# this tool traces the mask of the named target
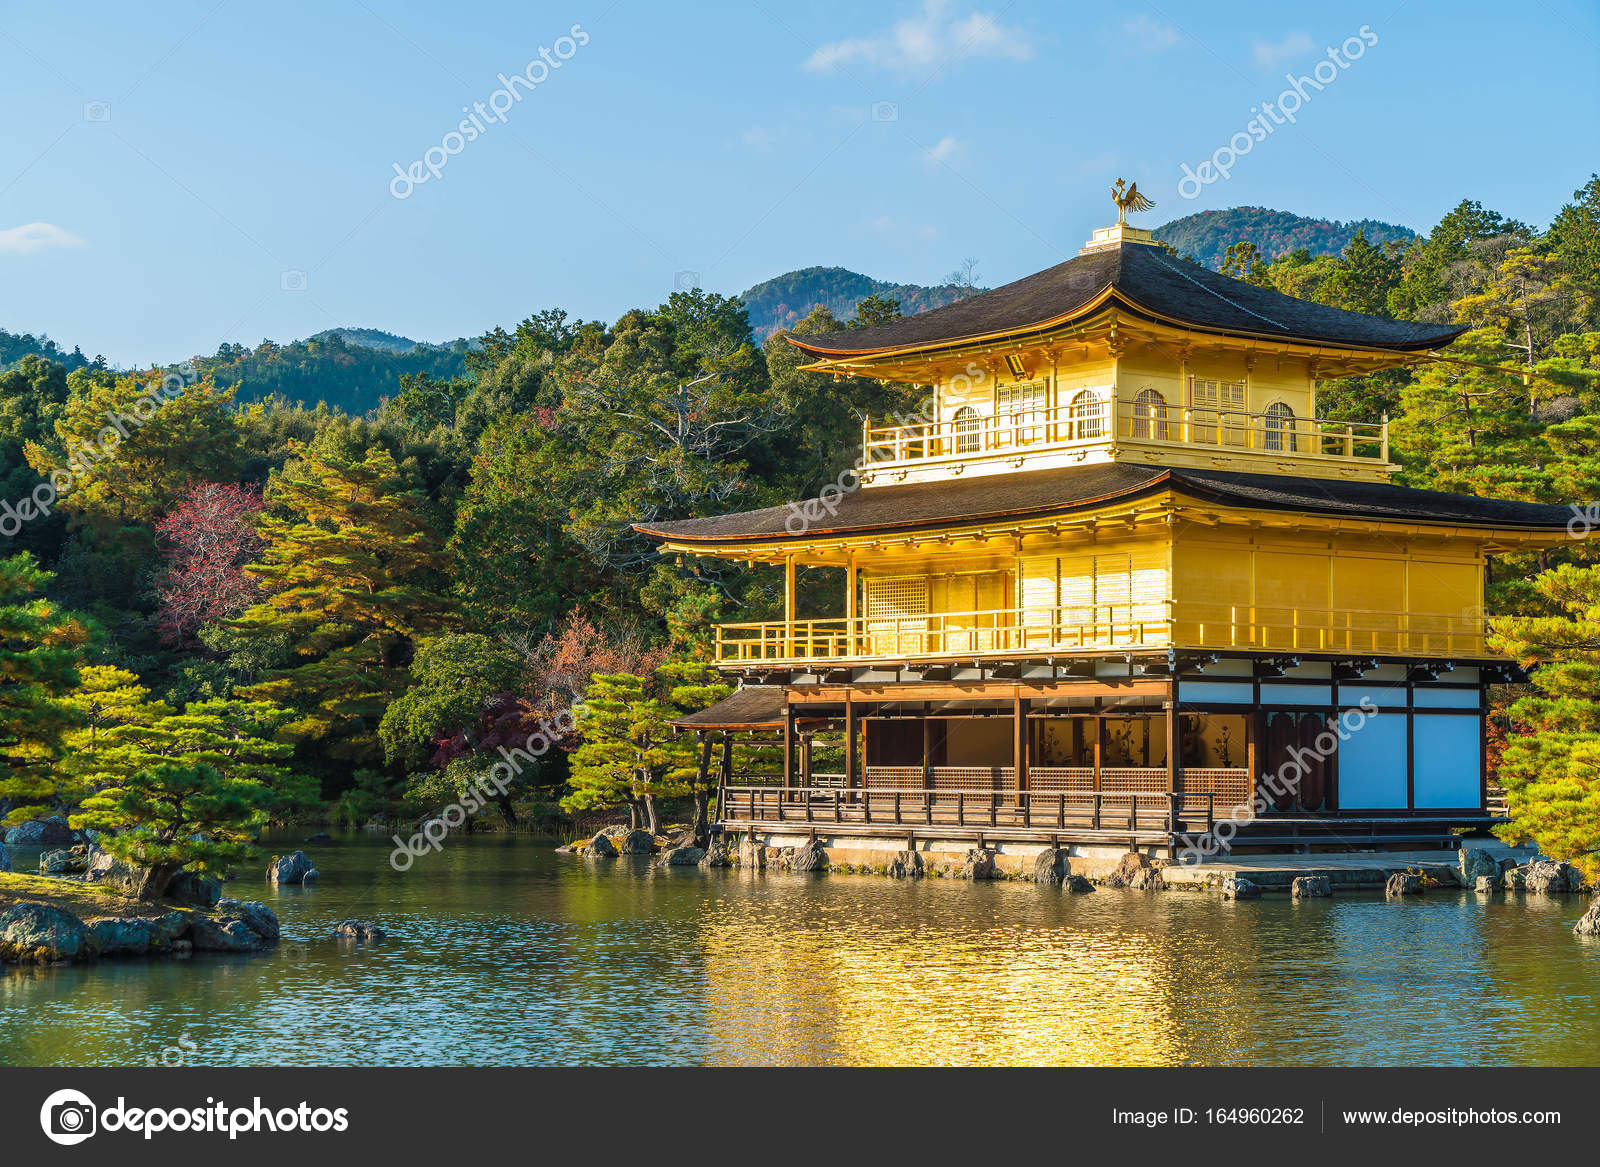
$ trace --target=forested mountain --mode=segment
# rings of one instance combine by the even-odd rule
[[[974,293],[969,279],[953,279],[937,287],[885,282],[839,267],[811,267],[779,275],[739,294],[747,309],[753,334],[763,339],[780,328],[791,327],[820,304],[842,320],[851,316],[860,301],[874,295],[899,302],[901,315],[912,315],[948,304]]]
[[[254,348],[224,343],[214,355],[198,360],[198,369],[221,385],[240,383],[236,398],[244,403],[279,395],[291,402],[312,406],[320,402],[353,414],[365,413],[401,392],[401,376],[422,374],[445,380],[464,373],[471,343],[460,339],[448,345],[429,345],[370,329],[340,329],[323,332],[306,340],[279,344],[266,339]]]
[[[314,335],[311,340],[324,341],[337,336],[349,345],[396,353],[406,353],[420,346],[429,347],[424,343],[379,329],[343,327],[325,330]]]
[[[26,356],[38,356],[63,366],[67,371],[93,364],[76,346],[71,353],[64,352],[54,341],[43,335],[15,334],[0,326],[0,370],[10,367]],[[104,364],[103,358],[96,357],[94,361]]]
[[[1204,211],[1172,221],[1153,230],[1154,238],[1171,246],[1179,255],[1191,255],[1202,265],[1220,271],[1228,246],[1240,242],[1253,243],[1263,259],[1268,261],[1303,248],[1312,256],[1341,254],[1359,230],[1369,242],[1378,245],[1391,241],[1407,242],[1417,236],[1410,228],[1370,219],[1348,222],[1327,221],[1259,207],[1238,207],[1224,210]]]

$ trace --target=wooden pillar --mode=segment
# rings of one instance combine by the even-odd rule
[[[786,701],[784,708],[783,735],[783,785],[785,793],[794,785],[795,755],[794,707]]]
[[[1181,739],[1179,709],[1177,697],[1178,683],[1175,676],[1170,684],[1168,698],[1164,705],[1167,715],[1166,738],[1166,748],[1167,788],[1170,793],[1181,791],[1182,787],[1181,770]]]
[[[1097,792],[1102,790],[1102,771],[1104,758],[1106,751],[1106,722],[1104,716],[1097,711],[1095,717],[1095,736],[1093,762],[1094,766],[1094,788]]]
[[[1023,802],[1022,794],[1028,787],[1027,779],[1028,759],[1028,737],[1027,714],[1029,707],[1029,701],[1021,697],[1019,691],[1014,691],[1013,706],[1014,728],[1013,742],[1015,799],[1016,805],[1021,806]]]
[[[847,689],[845,696],[845,753],[846,787],[853,787],[857,785],[857,729],[858,725],[852,693]]]
[[[721,758],[721,785],[732,785],[733,771],[733,737],[731,731],[724,731]]]
[[[785,657],[791,659],[795,656],[794,648],[796,608],[796,584],[794,555],[787,555],[784,561],[784,611],[785,631],[784,635]]]
[[[930,716],[931,703],[924,701],[922,705],[922,773],[921,786],[925,790],[931,787],[931,738],[932,722]]]
[[[804,732],[800,737],[800,769],[801,785],[808,788],[812,786],[813,734]]]
[[[844,652],[846,656],[855,656],[858,652],[855,620],[857,616],[858,598],[857,594],[858,578],[855,560],[855,553],[852,549],[846,556],[846,615]]]

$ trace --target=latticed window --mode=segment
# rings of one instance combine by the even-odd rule
[[[1102,437],[1105,433],[1104,405],[1099,395],[1088,389],[1075,394],[1069,405],[1069,424],[1072,438],[1085,439]]]
[[[1015,432],[1017,442],[1029,443],[1043,438],[1042,415],[1048,404],[1047,385],[1043,380],[1026,383],[1015,383],[999,386],[996,391],[996,411],[999,418],[1031,423],[1018,426]],[[1012,432],[1010,424],[1003,422],[1005,439],[1010,441]]]
[[[1196,424],[1193,431],[1195,441],[1211,444],[1222,443],[1232,445],[1243,444],[1245,439],[1242,414],[1246,412],[1246,384],[1242,381],[1205,380],[1196,378],[1193,382],[1193,402]]]
[[[969,406],[963,406],[954,415],[956,442],[956,452],[961,453],[976,453],[980,451],[981,445],[979,416],[975,410]]]
[[[1267,407],[1265,418],[1265,450],[1277,452],[1293,452],[1295,448],[1295,426],[1293,410],[1284,402],[1275,402]]]
[[[1133,437],[1168,441],[1168,429],[1166,421],[1166,402],[1161,393],[1154,389],[1145,389],[1136,396],[1133,409]]]
[[[925,576],[872,577],[865,578],[864,612],[866,633],[870,651],[877,655],[914,654],[926,651],[929,607],[928,580]]]

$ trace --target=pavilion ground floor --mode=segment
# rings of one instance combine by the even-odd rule
[[[1474,663],[1240,658],[1168,665],[1107,658],[1073,670],[1013,668],[1013,675],[909,676],[899,671],[751,686],[734,695],[742,716],[718,727],[716,708],[683,728],[723,734],[717,823],[729,833],[825,835],[843,845],[987,846],[1018,853],[1046,844],[1119,854],[1131,848],[1157,855],[1454,847],[1460,832],[1498,822],[1487,785],[1484,749],[1485,687],[1498,675]]]

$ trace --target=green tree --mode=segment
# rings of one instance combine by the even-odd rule
[[[465,733],[470,747],[480,718],[494,697],[515,690],[524,670],[522,658],[504,645],[480,634],[463,633],[426,638],[419,642],[409,670],[412,683],[385,710],[379,732],[388,761],[414,769],[424,764],[442,738]]]
[[[566,811],[602,810],[626,804],[633,825],[660,834],[661,822],[658,801],[665,797],[680,797],[689,794],[693,770],[680,747],[675,749],[668,719],[672,713],[664,703],[650,696],[648,679],[634,674],[596,674],[591,681],[579,721],[580,744],[573,754],[569,793],[561,802]]]
[[[585,460],[569,446],[569,438],[542,412],[525,412],[501,419],[484,431],[472,465],[471,480],[463,494],[448,547],[452,563],[453,587],[467,619],[474,627],[526,632],[546,626],[563,614],[569,605],[600,590],[600,582],[593,565],[565,531],[569,499],[583,487],[571,479]]]
[[[53,802],[72,793],[71,784],[62,781],[53,769],[65,735],[74,727],[79,715],[69,697],[79,680],[78,671],[95,631],[80,617],[39,596],[53,577],[38,568],[31,555],[22,554],[0,561],[0,798],[14,803],[7,821],[20,822],[50,812]]]
[[[1600,567],[1564,564],[1538,577],[1533,584],[1558,615],[1496,618],[1490,644],[1531,668],[1534,692],[1516,701],[1509,710],[1515,732],[1502,752],[1499,777],[1507,792],[1511,823],[1496,830],[1510,842],[1533,840],[1546,856],[1576,864],[1592,878],[1600,874]]]
[[[733,689],[714,668],[697,660],[667,662],[657,670],[657,678],[666,690],[666,703],[675,718],[704,709],[731,694]],[[683,735],[673,740],[671,750],[676,756],[674,769],[683,773],[691,789],[694,805],[694,831],[696,840],[702,847],[709,838],[709,804],[716,787],[711,752],[714,744],[709,734],[696,741]]]
[[[284,801],[269,787],[248,777],[230,776],[205,763],[158,762],[127,777],[122,784],[109,787],[86,799],[69,821],[76,828],[104,831],[100,846],[138,871],[137,896],[159,900],[174,877],[186,867],[219,872],[258,854],[251,838]]]
[[[1221,274],[1262,287],[1271,287],[1272,283],[1268,270],[1268,265],[1263,261],[1255,244],[1249,241],[1238,241],[1228,246],[1220,270]]]
[[[902,313],[901,305],[898,300],[875,293],[858,302],[853,315],[847,326],[852,329],[870,327],[901,318]]]
[[[442,628],[450,617],[440,589],[446,558],[429,523],[427,498],[403,485],[391,454],[379,447],[356,457],[318,442],[271,479],[258,529],[267,545],[261,562],[245,569],[261,586],[263,598],[231,625],[245,641],[286,646],[287,664],[266,671],[264,679],[238,690],[244,696],[290,707],[300,714],[287,732],[337,760],[365,764],[382,758],[376,728],[390,700],[405,688],[416,638]]]

